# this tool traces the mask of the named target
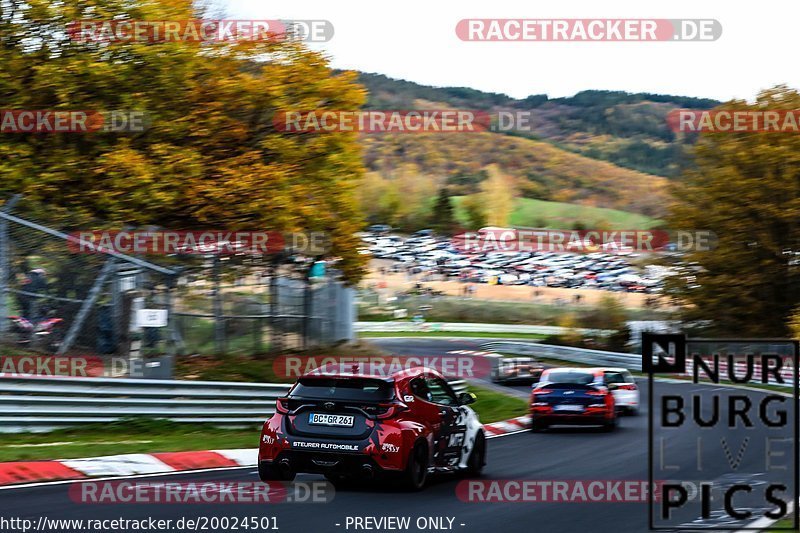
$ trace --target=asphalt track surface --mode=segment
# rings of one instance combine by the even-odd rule
[[[641,532],[648,531],[648,503],[569,503],[521,502],[507,503],[463,502],[457,497],[456,488],[463,477],[441,476],[433,479],[423,492],[411,493],[380,485],[364,485],[337,491],[329,503],[219,504],[78,504],[68,495],[70,484],[54,484],[0,491],[0,517],[66,519],[172,519],[209,517],[274,517],[280,531],[291,533],[353,531],[397,531],[389,528],[356,528],[352,523],[355,517],[411,517],[410,527],[399,531],[526,532]],[[655,442],[656,478],[715,482],[712,519],[699,522],[700,504],[697,498],[674,513],[670,521],[656,524],[676,530],[719,528],[736,530],[751,523],[774,506],[764,501],[763,490],[770,482],[787,482],[791,494],[791,448],[766,442],[766,437],[791,439],[793,427],[769,429],[757,424],[753,429],[700,428],[689,422],[685,427],[657,432]],[[591,428],[554,429],[544,433],[525,432],[489,439],[487,465],[481,480],[629,480],[644,481],[648,479],[648,406],[644,401],[640,416],[622,418],[619,429],[607,434]],[[481,341],[451,341],[440,339],[381,339],[380,343],[387,351],[419,355],[438,355],[452,350],[479,349]],[[254,467],[143,478],[136,480],[170,482],[231,481],[258,482]],[[699,395],[705,399],[716,393],[725,398],[733,394],[747,395],[757,408],[764,393],[693,384],[657,383],[658,394]],[[736,509],[754,512],[749,520],[733,521],[722,512],[722,490],[738,481],[754,485],[753,493],[736,495]],[[442,527],[416,527],[419,517],[443,518]],[[304,482],[325,481],[321,476],[301,475],[296,480]],[[231,527],[208,524],[207,531],[232,531]],[[647,396],[647,383],[641,382],[643,401]],[[706,417],[711,414],[710,403],[701,410]],[[73,526],[45,531],[75,531]],[[772,451],[772,464],[766,464],[768,448]],[[524,394],[528,387],[516,387],[517,394]],[[786,470],[768,469],[787,464]],[[659,442],[665,436],[663,455]],[[698,462],[698,438],[702,453]],[[5,527],[3,531],[22,531]]]

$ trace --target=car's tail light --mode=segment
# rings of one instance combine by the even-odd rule
[[[532,391],[533,396],[534,395],[544,395],[551,394],[553,391],[550,389],[546,389],[542,388],[544,389],[536,389]]]
[[[377,419],[385,419],[393,417],[397,413],[408,409],[408,406],[404,403],[398,401],[396,402],[384,403],[378,404],[377,415]]]
[[[287,414],[289,411],[288,402],[288,398],[278,398],[276,401],[276,411],[281,414]]]
[[[594,396],[604,396],[607,394],[607,390],[603,389],[596,389],[592,390],[588,390],[585,395]]]
[[[618,390],[638,390],[638,388],[636,384],[625,384],[618,386]]]
[[[615,402],[613,394],[608,394],[605,399],[606,408],[607,408],[610,417],[613,414],[615,410]]]

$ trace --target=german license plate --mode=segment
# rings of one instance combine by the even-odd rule
[[[554,410],[557,411],[578,412],[583,411],[583,406],[570,404],[565,404],[563,405],[558,405],[554,407]]]
[[[320,425],[340,427],[352,427],[354,424],[354,415],[337,415],[333,414],[311,413],[309,416],[309,423],[313,425]]]

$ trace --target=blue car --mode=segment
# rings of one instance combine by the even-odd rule
[[[544,371],[538,383],[533,386],[530,400],[531,426],[533,432],[544,430],[554,425],[591,425],[600,426],[607,431],[612,431],[617,425],[617,409],[613,393],[604,382],[604,372],[600,369],[574,368],[552,368]]]

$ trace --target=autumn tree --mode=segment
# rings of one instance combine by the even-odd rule
[[[466,225],[470,229],[477,230],[487,225],[487,214],[484,206],[479,194],[474,194],[462,198],[461,207]]]
[[[563,330],[556,337],[557,341],[561,344],[573,346],[582,346],[584,341],[578,318],[574,313],[566,313],[558,319],[557,324]]]
[[[623,304],[619,299],[610,294],[605,294],[600,299],[598,303],[596,312],[599,316],[599,328],[605,330],[610,331],[604,339],[605,347],[613,351],[623,351],[627,348],[627,344],[630,339],[630,332],[627,322],[627,313]]]
[[[440,187],[431,217],[431,227],[442,234],[449,234],[453,232],[456,226],[454,210],[448,189],[445,187]]]
[[[150,127],[137,133],[41,134],[3,134],[0,138],[0,194],[19,193],[52,207],[47,219],[52,224],[59,208],[116,223],[135,226],[152,225],[177,229],[210,228],[326,231],[332,236],[333,254],[341,259],[339,266],[351,282],[363,275],[365,259],[356,252],[359,242],[354,233],[362,226],[354,191],[363,172],[360,150],[355,133],[295,134],[280,132],[272,123],[280,110],[356,110],[365,102],[365,92],[352,73],[333,74],[325,57],[285,38],[243,42],[103,42],[72,39],[66,28],[71,21],[120,19],[143,20],[186,20],[204,17],[191,0],[132,1],[124,0],[4,0],[0,6],[0,95],[5,109],[134,110],[145,112]]]
[[[391,181],[384,178],[382,174],[374,172],[367,172],[357,192],[360,208],[370,223],[393,223],[396,219],[400,207],[401,201],[397,188]]]
[[[515,193],[511,178],[502,172],[499,167],[495,165],[491,165],[488,169],[488,176],[486,180],[482,182],[480,186],[481,192],[481,198],[485,206],[485,210],[488,224],[492,226],[504,227],[509,223],[509,219],[514,207]]]
[[[359,205],[370,221],[376,223],[387,223],[395,227],[408,231],[420,229],[427,224],[434,206],[433,198],[437,189],[438,180],[424,173],[415,165],[410,163],[402,165],[398,168],[387,169],[382,172],[368,172],[358,195]]]
[[[399,204],[393,225],[407,230],[418,229],[429,220],[432,207],[432,201],[437,189],[437,181],[432,177],[420,171],[416,164],[406,163],[391,173],[391,180],[399,200]]]
[[[668,221],[671,228],[691,231],[710,230],[717,235],[716,249],[694,251],[685,258],[686,264],[694,264],[693,270],[673,279],[669,287],[670,293],[685,304],[684,315],[685,320],[712,321],[712,333],[737,336],[782,336],[789,333],[787,325],[793,309],[800,300],[800,172],[800,136],[793,133],[705,133],[700,136],[694,151],[694,165],[674,188],[675,201]],[[734,101],[724,105],[726,109],[761,111],[769,109],[800,109],[800,95],[794,90],[779,87],[760,93],[753,103]]]

